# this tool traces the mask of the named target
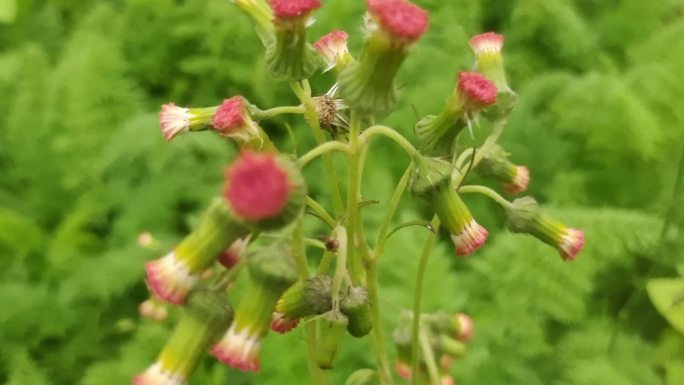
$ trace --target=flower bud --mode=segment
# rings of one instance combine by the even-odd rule
[[[458,313],[454,315],[451,315],[443,311],[439,311],[429,316],[429,322],[430,326],[434,333],[438,335],[443,334],[461,341],[465,342],[469,341],[472,336],[473,330],[473,321],[466,313]]]
[[[340,75],[339,81],[341,95],[349,105],[364,114],[370,115],[383,116],[393,109],[396,103],[396,91],[394,85],[394,78],[414,42],[418,40],[428,28],[428,16],[427,12],[405,0],[367,0],[368,13],[366,19],[366,37],[361,55],[358,61],[350,64]]]
[[[283,314],[283,316],[289,319],[294,319],[313,315],[322,314],[328,311],[332,308],[331,295],[330,291],[331,283],[330,277],[325,275],[318,275],[296,283],[285,291],[278,301],[276,307],[276,311]]]
[[[318,366],[322,369],[332,369],[336,360],[343,337],[349,321],[345,315],[338,311],[333,310],[324,314],[318,325],[318,329],[319,343],[316,356]]]
[[[476,62],[475,66],[476,70],[484,75],[489,79],[493,81],[496,86],[500,91],[509,89],[506,79],[503,62],[502,51],[504,43],[504,36],[493,32],[487,32],[475,36],[469,40],[469,44],[476,57]]]
[[[320,38],[314,45],[314,47],[326,63],[326,67],[323,72],[326,72],[334,68],[339,72],[343,70],[353,59],[347,48],[348,35],[345,31],[339,30],[333,30],[333,31]]]
[[[222,265],[227,269],[231,269],[233,267],[239,262],[246,250],[249,243],[249,236],[244,238],[238,239],[233,242],[228,249],[224,250],[218,257],[218,262]]]
[[[523,197],[512,202],[512,207],[507,210],[507,220],[506,224],[509,230],[515,233],[525,233],[533,236],[545,243],[556,248],[559,252],[563,260],[574,260],[584,246],[585,238],[583,230],[569,228],[560,222],[552,218],[542,211],[535,199],[531,197]]]
[[[217,107],[201,108],[189,108],[179,107],[172,103],[162,105],[159,115],[159,120],[163,136],[168,142],[177,136],[190,131],[200,131],[208,129],[211,125],[212,119]]]
[[[234,139],[241,144],[248,143],[252,141],[264,141],[261,129],[252,119],[250,109],[256,108],[248,104],[245,98],[238,95],[224,100],[217,109],[212,119],[212,123],[215,130],[223,136]]]
[[[151,297],[139,305],[138,309],[141,316],[157,321],[163,321],[169,315],[165,304],[153,297]]]
[[[483,176],[494,179],[502,183],[505,191],[511,194],[516,194],[525,191],[528,186],[530,177],[528,168],[524,166],[518,166],[512,163],[508,159],[508,154],[504,151],[502,147],[498,145],[493,145],[489,152],[484,155],[476,170]]]
[[[282,313],[274,312],[272,316],[271,327],[272,330],[280,334],[285,334],[289,332],[298,326],[300,318],[293,318],[293,319],[285,317]]]
[[[318,67],[319,60],[313,47],[306,40],[306,30],[311,20],[310,14],[321,6],[319,0],[268,0],[275,16],[273,23],[275,30],[275,40],[267,47],[266,56],[267,63],[274,77],[278,79],[293,81],[309,78]]]
[[[269,330],[275,305],[278,299],[286,289],[296,280],[297,274],[289,249],[285,244],[275,243],[268,247],[258,249],[247,255],[249,275],[250,280],[242,299],[237,308],[235,321],[217,344],[211,349],[211,354],[225,364],[244,371],[258,371],[260,367],[259,354],[262,339],[266,336]]]
[[[148,286],[155,296],[161,300],[175,304],[183,304],[189,291],[196,283],[202,274],[216,259],[220,252],[226,248],[236,240],[247,235],[250,231],[244,226],[236,221],[224,199],[216,198],[201,219],[196,229],[191,233],[172,251],[162,258],[147,262],[145,266]]]
[[[368,298],[368,294],[366,289],[362,287],[352,287],[349,293],[344,297],[340,303],[340,308],[343,314],[347,316],[349,321],[347,327],[348,332],[353,336],[359,338],[368,334],[371,330],[373,326],[372,315],[372,310]]]
[[[437,345],[438,350],[452,357],[460,357],[465,355],[467,349],[466,345],[462,342],[448,336],[443,335],[438,338]]]
[[[458,135],[480,111],[496,102],[497,96],[497,90],[493,83],[480,74],[472,72],[459,72],[457,86],[452,97],[448,102],[446,107],[437,115],[429,115],[420,120],[414,128],[421,150],[430,155],[451,155],[455,140]]]
[[[242,222],[248,226],[258,230],[274,230],[279,229],[291,223],[303,212],[306,195],[306,184],[300,172],[293,163],[283,157],[270,153],[256,153],[246,150],[241,153],[239,158],[231,164],[226,174],[227,184],[224,194],[236,217]]]
[[[233,313],[224,296],[220,293],[207,290],[198,290],[190,295],[189,305],[165,346],[160,353],[155,363],[149,367],[142,373],[133,378],[132,385],[177,385],[186,384],[189,377],[195,369],[210,345],[232,321]]]

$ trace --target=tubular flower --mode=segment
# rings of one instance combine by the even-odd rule
[[[333,30],[333,31],[320,38],[314,45],[314,47],[327,65],[323,72],[326,72],[334,68],[338,71],[342,71],[353,59],[347,48],[348,35],[345,31],[339,30]]]
[[[469,40],[469,44],[475,55],[476,59],[475,67],[477,71],[481,73],[494,82],[499,91],[509,90],[504,69],[502,53],[502,49],[504,45],[504,36],[493,32],[487,32],[475,36]]]
[[[483,157],[476,170],[483,176],[492,178],[502,183],[505,190],[510,194],[516,194],[525,191],[529,185],[530,175],[528,168],[524,166],[519,166],[512,163],[508,160],[508,154],[504,151],[502,147],[498,145],[494,145]]]
[[[132,385],[181,385],[186,384],[188,379],[204,355],[206,350],[232,320],[233,313],[222,294],[204,290],[192,294],[187,309],[155,362],[142,373],[134,377],[132,381]]]
[[[276,305],[276,311],[288,319],[295,319],[307,316],[322,314],[332,309],[332,304],[330,291],[331,283],[331,277],[324,275],[318,275],[302,281],[299,281],[287,289],[279,299]]]
[[[159,115],[159,120],[162,133],[166,140],[170,141],[177,136],[190,131],[200,131],[209,129],[216,107],[202,108],[187,108],[176,106],[173,102],[162,105]]]
[[[457,255],[466,256],[483,246],[488,236],[487,230],[476,222],[468,208],[454,189],[451,180],[451,172],[452,168],[450,163],[434,158],[423,158],[416,160],[416,166],[412,171],[410,185],[412,193],[423,197],[430,203],[435,213],[439,218],[443,226],[447,230],[454,245]]]
[[[424,34],[428,27],[428,15],[426,11],[415,5],[405,0],[367,0],[367,6],[368,12],[366,18],[366,37],[361,55],[358,61],[350,64],[340,75],[339,81],[341,95],[350,106],[367,115],[385,116],[395,105],[397,97],[394,85],[394,79],[401,65],[408,54],[412,45]]]
[[[233,242],[228,249],[225,250],[219,255],[218,260],[219,263],[226,268],[229,269],[236,265],[240,260],[245,252],[247,247],[249,243],[249,236],[244,238],[238,239]]]
[[[285,317],[282,313],[274,312],[272,316],[271,327],[272,330],[280,334],[285,334],[289,332],[298,326],[300,318],[289,318]]]
[[[463,313],[459,313],[455,316],[457,321],[458,327],[458,331],[455,337],[459,340],[466,342],[470,340],[472,336],[474,325],[472,320],[467,314]]]
[[[485,108],[496,102],[497,96],[496,88],[493,83],[480,74],[472,72],[459,72],[457,85],[453,94],[446,107],[437,115],[429,115],[420,120],[414,127],[421,149],[431,155],[450,155],[456,138],[463,128],[468,127],[477,114]]]
[[[273,24],[275,31],[275,41],[268,45],[266,53],[267,64],[275,78],[293,81],[309,78],[319,66],[318,58],[314,49],[306,40],[306,30],[311,21],[311,13],[322,5],[318,0],[268,0],[274,14]]]
[[[574,260],[583,248],[585,241],[584,231],[568,227],[543,212],[534,198],[530,197],[524,197],[513,201],[511,208],[507,210],[507,220],[506,224],[510,231],[517,233],[525,233],[533,236],[558,250],[563,260],[569,261]]]
[[[260,249],[247,255],[249,275],[250,279],[244,295],[237,308],[235,321],[217,344],[211,349],[211,354],[225,364],[244,371],[258,371],[260,367],[259,355],[261,342],[268,332],[272,320],[272,316],[276,302],[281,295],[296,279],[297,274],[291,258],[289,249],[283,244],[276,243],[268,247]]]
[[[261,230],[273,230],[281,228],[289,224],[301,214],[305,205],[306,191],[306,185],[300,171],[289,160],[271,153],[255,153],[245,149],[240,156],[229,168],[226,174],[227,184],[224,194],[236,217],[248,226]]]
[[[217,198],[204,214],[196,229],[190,234],[172,251],[162,258],[147,262],[145,266],[148,286],[152,292],[158,299],[174,304],[183,304],[188,293],[199,279],[201,275],[216,259],[220,252],[226,248],[236,240],[247,235],[250,231],[235,220],[224,199]]]
[[[245,143],[260,137],[261,130],[257,124],[252,119],[249,110],[248,102],[241,96],[235,96],[228,99],[225,99],[217,109],[211,120],[215,130],[224,136],[238,140],[240,142]]]
[[[166,306],[161,302],[154,297],[152,297],[141,303],[138,308],[140,315],[146,318],[152,319],[156,321],[161,321],[167,318],[168,312]]]

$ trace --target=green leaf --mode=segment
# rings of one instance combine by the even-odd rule
[[[665,278],[651,279],[647,284],[647,292],[653,304],[661,315],[676,329],[684,334],[684,279],[680,278],[675,279]]]

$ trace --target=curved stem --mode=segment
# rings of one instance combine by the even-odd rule
[[[459,155],[455,163],[457,169],[462,169],[465,162],[472,157],[473,151],[477,150],[474,148],[467,148]]]
[[[380,231],[373,254],[374,260],[377,261],[384,252],[384,248],[386,243],[393,218],[401,198],[407,186],[413,165],[411,163],[400,180],[394,191],[390,200],[386,216]]]
[[[317,157],[322,156],[332,151],[339,151],[347,153],[351,152],[347,144],[337,141],[330,141],[317,146],[305,154],[298,158],[297,162],[300,167],[303,167],[311,161]]]
[[[316,201],[312,197],[307,196],[305,200],[307,206],[313,210],[323,221],[332,228],[335,228],[336,222],[328,212]]]
[[[418,150],[405,138],[401,134],[389,127],[381,125],[375,125],[366,129],[359,139],[363,142],[367,142],[375,135],[381,135],[389,138],[402,147],[407,153],[407,154],[413,158],[419,156]]]
[[[291,82],[290,85],[293,91],[305,108],[305,118],[312,130],[313,135],[316,141],[319,146],[326,142],[325,135],[319,123],[315,105],[311,95],[311,90],[308,81],[304,80],[301,85],[296,82]],[[339,188],[339,184],[332,160],[329,156],[323,156],[324,167],[327,178],[330,182],[330,187],[334,212],[338,216],[343,212],[343,202]]]
[[[484,186],[476,185],[468,185],[457,188],[457,192],[465,194],[470,193],[478,193],[486,196],[495,201],[505,209],[509,209],[512,207],[512,203],[507,200],[495,191],[490,188]]]
[[[258,121],[263,120],[269,119],[281,114],[302,114],[305,112],[305,108],[302,104],[298,106],[282,106],[256,112],[252,115],[253,119]]]
[[[482,146],[476,150],[475,149],[476,153],[474,158],[472,164],[468,164],[469,169],[474,169],[479,163],[492,146],[496,143],[501,135],[506,124],[506,119],[501,119],[495,123],[494,127],[491,134],[486,139]],[[460,167],[452,176],[452,180],[455,186],[459,186],[462,182],[466,175]]]
[[[440,223],[439,218],[435,215],[431,221],[431,225],[435,231],[429,234],[424,246],[419,262],[416,280],[416,285],[414,291],[414,298],[412,318],[411,351],[412,385],[421,385],[417,374],[419,373],[419,342],[420,320],[421,315],[420,311],[422,296],[422,291],[424,278],[428,260],[435,242]]]

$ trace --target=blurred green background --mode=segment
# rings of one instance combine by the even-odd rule
[[[467,356],[455,364],[454,375],[459,384],[619,385],[684,384],[684,309],[665,320],[648,299],[646,284],[654,278],[671,277],[676,288],[678,272],[684,275],[684,197],[682,156],[684,147],[684,0],[498,0],[415,0],[431,12],[431,28],[400,71],[401,105],[385,122],[410,137],[416,118],[439,110],[452,90],[456,71],[471,68],[473,59],[466,41],[476,33],[494,29],[506,36],[505,55],[510,84],[522,96],[502,140],[515,162],[528,165],[532,175],[530,191],[562,221],[586,231],[587,245],[575,263],[563,263],[554,250],[527,237],[507,234],[499,207],[478,197],[466,197],[481,223],[491,230],[489,245],[467,259],[456,259],[447,238],[443,235],[429,265],[424,310],[467,311],[475,320],[475,335]],[[233,154],[231,146],[210,133],[187,135],[167,145],[160,134],[156,115],[161,103],[172,101],[180,105],[216,105],[224,98],[240,93],[262,108],[296,103],[286,84],[270,80],[259,44],[248,21],[226,0],[0,0],[0,383],[15,385],[79,384],[96,385],[124,384],[151,362],[167,336],[175,314],[162,324],[138,318],[137,305],[146,298],[143,261],[158,257],[192,227],[210,197],[221,191],[223,169]],[[206,359],[190,384],[301,384],[306,372],[304,333],[266,339],[259,375],[245,375]],[[381,305],[388,339],[397,320],[398,307],[411,307],[416,259],[427,232],[413,227],[390,239],[381,267]],[[377,140],[368,162],[363,196],[382,203],[364,209],[369,231],[374,236],[391,191],[409,161],[389,142]],[[327,0],[310,32],[315,38],[335,27],[352,32],[351,47],[360,47],[363,0]],[[366,341],[347,338],[332,382],[339,385],[355,369],[374,366]],[[314,143],[300,118],[287,118],[266,124],[265,129],[288,149],[294,148],[283,126],[288,122],[297,133],[297,150],[304,151]],[[398,220],[428,218],[425,205],[406,196]],[[327,203],[318,163],[309,168],[312,194]],[[147,230],[159,241],[158,249],[142,249],[135,238]],[[314,80],[315,91],[325,92],[334,80],[327,74]],[[314,237],[324,230],[311,217],[309,232]],[[654,294],[668,297],[674,288]]]

